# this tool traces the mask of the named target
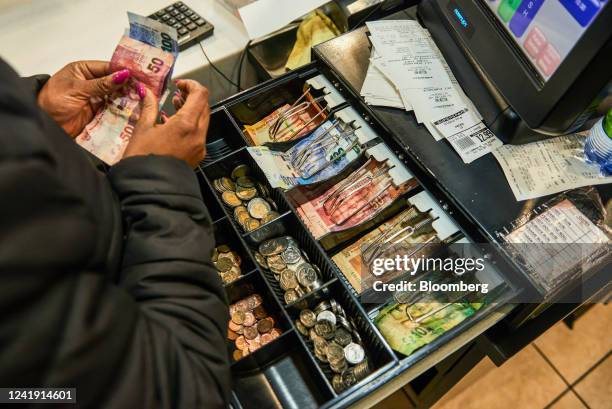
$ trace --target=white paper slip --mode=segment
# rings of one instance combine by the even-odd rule
[[[245,26],[250,39],[254,39],[264,36],[280,29],[292,21],[302,16],[328,2],[328,0],[302,0],[298,1],[276,0],[258,0],[239,9],[240,16]]]
[[[496,137],[487,127],[484,123],[481,122],[454,134],[446,138],[446,139],[460,156],[464,163],[468,164],[488,153],[495,151],[499,147],[503,146],[503,142]]]
[[[405,108],[399,93],[393,84],[372,62],[370,62],[363,85],[362,84],[361,94],[366,102],[371,105],[384,106],[403,109]],[[374,48],[372,51],[372,59],[381,58],[376,55]]]
[[[466,106],[458,111],[435,120],[431,121],[439,133],[443,135],[445,139],[457,133],[474,126],[481,122],[480,115],[475,113]]]
[[[572,134],[523,145],[506,145],[496,150],[493,154],[500,164],[515,196],[518,201],[536,198],[584,186],[612,183],[612,177],[601,177],[598,166],[587,164],[584,160],[584,145],[586,137],[578,134]]]

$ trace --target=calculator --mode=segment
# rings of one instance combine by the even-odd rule
[[[151,18],[173,27],[178,31],[178,44],[181,51],[202,40],[212,35],[215,27],[182,2],[178,1],[164,8],[149,16]]]

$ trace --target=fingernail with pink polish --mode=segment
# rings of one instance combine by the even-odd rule
[[[139,82],[136,87],[137,89],[138,94],[141,99],[144,99],[146,95],[146,91],[145,86],[141,83]]]
[[[130,76],[130,71],[127,69],[123,69],[113,74],[112,79],[113,83],[116,84],[123,84]]]

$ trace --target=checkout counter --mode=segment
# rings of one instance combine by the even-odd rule
[[[331,258],[335,250],[316,240],[298,215],[296,208],[286,193],[278,189],[270,189],[272,198],[278,204],[280,217],[252,232],[244,232],[234,220],[231,207],[224,203],[215,191],[214,181],[240,164],[248,164],[262,181],[266,179],[246,149],[252,142],[243,133],[244,126],[256,122],[282,104],[293,104],[306,85],[327,94],[324,103],[332,116],[347,110],[379,137],[418,181],[418,188],[408,195],[408,200],[423,196],[444,219],[457,226],[458,234],[469,242],[497,245],[499,229],[526,211],[544,203],[549,197],[521,202],[516,201],[500,167],[492,155],[488,155],[466,166],[448,144],[436,143],[423,126],[417,124],[413,115],[401,110],[367,106],[358,94],[367,72],[370,49],[366,28],[362,27],[315,47],[311,64],[263,83],[223,101],[213,108],[209,144],[223,138],[231,149],[230,153],[215,161],[204,164],[197,172],[203,193],[218,232],[255,260],[257,248],[263,239],[287,234],[294,237],[321,269],[326,283],[319,289],[299,299],[311,306],[326,298],[334,298],[352,319],[361,337],[372,372],[350,387],[338,392],[332,383],[333,373],[322,369],[308,340],[295,325],[300,310],[296,302],[287,304],[272,274],[254,263],[255,269],[226,287],[230,304],[256,290],[279,318],[285,331],[280,339],[231,364],[234,381],[231,406],[236,409],[291,407],[371,407],[402,387],[408,387],[419,408],[430,407],[486,355],[498,366],[559,321],[581,306],[577,299],[595,301],[610,288],[610,265],[604,265],[579,288],[571,288],[559,295],[554,304],[522,304],[518,302],[521,291],[534,291],[521,267],[501,255],[495,255],[498,279],[504,281],[504,290],[493,303],[409,356],[394,352],[373,322],[376,311],[372,306],[362,303]],[[597,187],[604,203],[612,197],[612,185]],[[413,9],[386,17],[390,19],[415,18]]]

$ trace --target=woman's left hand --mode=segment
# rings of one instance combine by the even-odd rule
[[[67,65],[49,79],[38,95],[38,104],[46,112],[73,138],[79,135],[84,128],[93,118],[96,113],[102,106],[104,102],[104,97],[109,95],[121,88],[130,77],[130,72],[126,69],[111,73],[110,68],[110,63],[102,61],[77,61]]]

